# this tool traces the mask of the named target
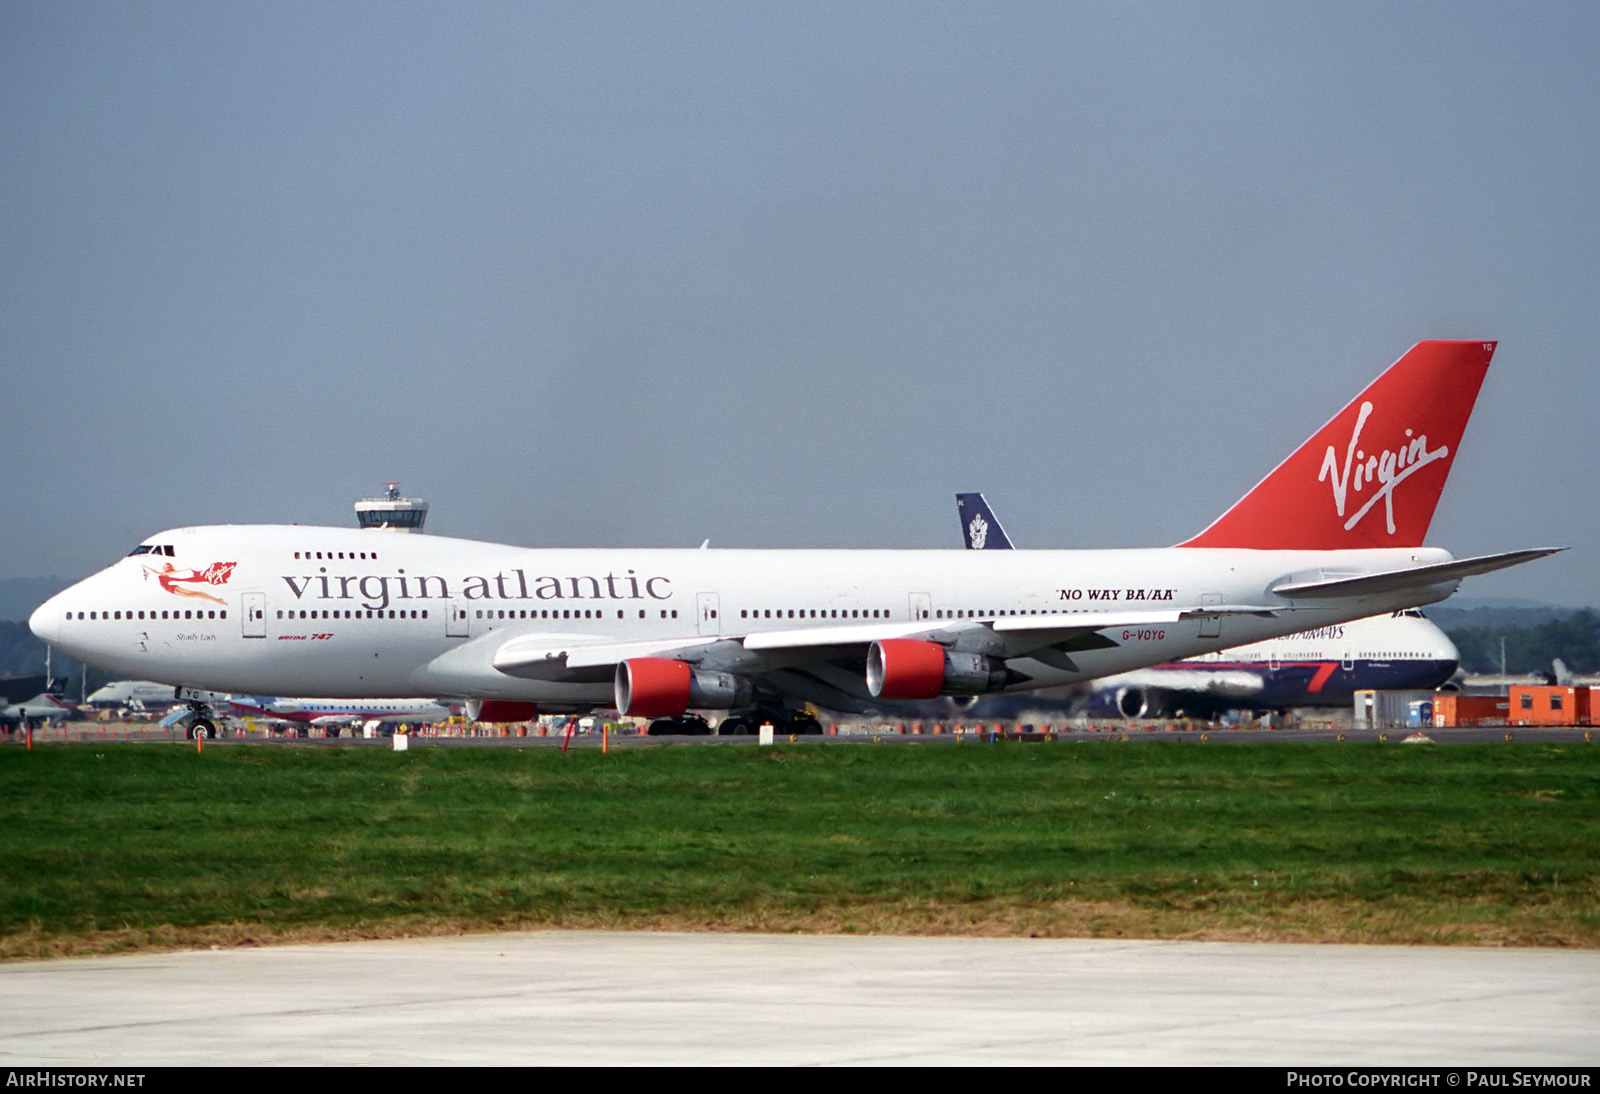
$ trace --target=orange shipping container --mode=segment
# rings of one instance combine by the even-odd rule
[[[1571,726],[1592,724],[1591,688],[1516,685],[1509,688],[1510,725],[1552,725]]]
[[[1434,700],[1434,727],[1493,725],[1507,724],[1510,700],[1503,696],[1440,693]]]

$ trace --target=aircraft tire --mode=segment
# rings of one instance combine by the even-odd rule
[[[823,731],[820,723],[813,715],[801,713],[794,716],[790,721],[789,733],[805,735],[820,735]]]
[[[192,739],[215,739],[217,735],[215,724],[206,719],[198,719],[192,724],[188,736]]]
[[[753,731],[749,720],[741,716],[730,716],[722,720],[717,727],[717,735],[722,736],[749,736]]]

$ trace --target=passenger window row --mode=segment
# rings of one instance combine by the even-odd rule
[[[741,609],[740,618],[770,619],[775,618],[827,619],[860,618],[888,619],[892,616],[887,609]]]
[[[935,618],[974,618],[989,619],[1007,616],[1064,614],[1058,610],[1052,609],[1036,609],[1020,610],[1016,609],[988,610],[974,610],[970,609],[952,610],[941,609],[934,612]]]
[[[890,611],[881,609],[821,609],[741,609],[740,615],[741,619],[792,619],[796,618],[851,619],[892,619]],[[1003,616],[1061,614],[1053,610],[1027,610],[1007,609],[1003,610],[941,609],[933,612],[933,617],[940,619],[973,618],[997,618]],[[927,618],[927,612],[923,610],[920,617]]]
[[[302,610],[290,610],[286,613],[282,610],[277,610],[277,619],[348,619],[397,618],[424,619],[428,618],[428,611],[422,610],[419,615],[418,610],[388,610],[387,616],[383,610],[357,610]]]
[[[479,619],[604,619],[604,613],[599,609],[513,609],[509,610],[501,609],[477,609],[475,617]],[[676,609],[660,611],[660,619],[678,619],[678,613]],[[638,612],[638,619],[647,618],[647,612],[641,608]],[[617,619],[625,619],[625,612],[619,609],[616,614]]]
[[[121,620],[157,620],[226,619],[227,615],[226,610],[185,610],[181,612],[174,610],[163,610],[158,615],[155,610],[125,611],[113,611],[67,612],[66,617],[67,621],[78,620],[102,621]]]

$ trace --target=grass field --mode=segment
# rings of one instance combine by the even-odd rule
[[[1450,745],[1059,743],[1022,745],[663,747],[563,754],[550,750],[289,748],[126,745],[0,748],[0,956],[14,958],[159,946],[224,945],[546,926],[1600,946],[1600,748],[1590,745]]]

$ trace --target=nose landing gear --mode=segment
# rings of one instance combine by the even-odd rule
[[[171,715],[162,724],[166,726],[176,725],[182,727],[185,739],[216,739],[223,735],[218,726],[216,715],[208,704],[197,700],[190,700],[182,713],[175,717]]]

